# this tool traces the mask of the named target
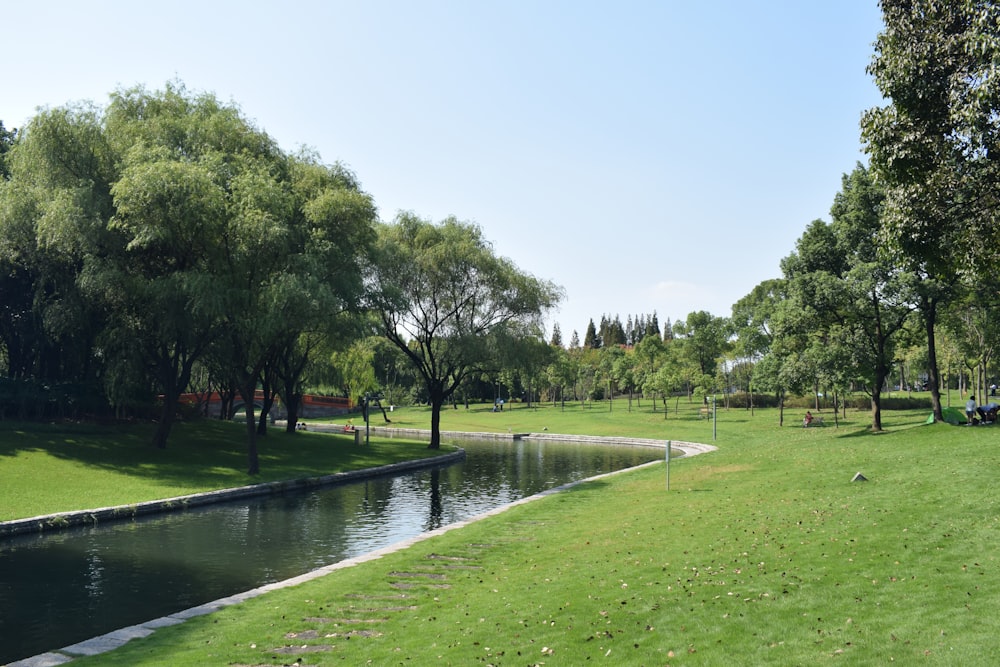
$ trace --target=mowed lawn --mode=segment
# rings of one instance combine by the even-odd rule
[[[129,504],[263,482],[313,477],[435,455],[423,443],[410,440],[371,440],[368,447],[355,447],[353,435],[313,433],[305,430],[286,435],[281,428],[270,428],[267,436],[258,439],[261,474],[254,476],[246,474],[248,463],[245,425],[210,420],[176,425],[166,449],[151,448],[152,425],[102,426],[76,423],[22,424],[0,421],[0,521],[71,511]]]
[[[1000,426],[962,427],[923,424],[928,411],[885,412],[885,434],[868,433],[868,415],[851,412],[838,428],[827,411],[825,428],[802,429],[798,412],[788,413],[785,427],[777,427],[777,411],[721,410],[716,425],[698,419],[696,407],[669,417],[615,404],[613,411],[545,406],[506,410],[497,430],[593,433],[636,429],[629,435],[714,443],[719,451],[671,463],[669,491],[664,463],[590,482],[423,541],[403,550],[167,628],[110,653],[76,661],[81,665],[418,665],[567,665],[872,664],[986,665],[994,663],[1000,601],[997,548],[1000,530],[995,478],[1000,458]],[[460,407],[445,414],[444,429],[501,415]],[[426,413],[405,410],[391,414],[395,425],[415,426]],[[869,481],[851,481],[860,471]]]

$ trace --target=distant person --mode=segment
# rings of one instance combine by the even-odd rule
[[[805,427],[809,427],[813,421],[813,416],[810,411],[807,410],[806,414],[805,414],[803,426]]]
[[[967,425],[973,425],[975,422],[975,418],[977,406],[974,394],[970,396],[966,404]]]

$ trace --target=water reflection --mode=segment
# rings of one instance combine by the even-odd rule
[[[56,533],[14,537],[0,541],[0,664],[39,653],[283,579],[383,547],[565,483],[659,459],[663,452],[648,448],[566,443],[473,441],[458,443],[467,449],[466,461],[449,466],[286,495],[210,506],[122,523],[70,529]]]

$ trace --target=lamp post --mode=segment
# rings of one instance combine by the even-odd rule
[[[381,406],[380,402],[383,397],[382,392],[366,392],[362,399],[363,409],[363,415],[366,427],[365,432],[365,444],[369,445],[369,439],[370,429],[369,425],[370,411],[370,406],[373,400]]]

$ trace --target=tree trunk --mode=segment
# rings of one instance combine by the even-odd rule
[[[259,475],[259,459],[257,445],[257,428],[254,409],[255,386],[251,385],[249,389],[241,387],[240,392],[241,397],[244,402],[248,441],[247,449],[248,457],[248,475]]]
[[[256,429],[258,436],[267,436],[267,418],[268,418],[271,405],[271,401],[269,401],[266,394],[265,394],[261,411],[256,420]]]
[[[176,391],[168,391],[164,396],[163,405],[160,419],[156,426],[151,443],[155,448],[162,449],[166,448],[167,442],[172,426],[178,403],[178,395]]]
[[[871,398],[872,410],[872,424],[871,428],[873,432],[882,432],[881,417],[881,391],[879,387],[873,390]]]
[[[873,432],[882,432],[881,415],[881,389],[884,383],[887,379],[888,374],[883,364],[877,364],[876,371],[875,382],[872,389],[871,399],[872,413],[872,424],[871,428]]]
[[[286,394],[283,398],[285,403],[286,413],[286,432],[291,433],[296,431],[296,426],[298,422],[300,405],[302,396],[300,393],[291,392]]]
[[[431,439],[427,449],[440,449],[440,428],[441,412],[445,399],[443,396],[437,395],[430,396],[431,406]]]
[[[262,410],[257,425],[257,432],[259,436],[267,436],[267,422],[274,404],[276,393],[272,382],[265,380],[262,385],[263,389],[263,393]]]
[[[157,363],[158,373],[164,390],[164,403],[161,418],[154,433],[152,442],[153,446],[159,449],[165,449],[170,432],[175,419],[180,394],[189,384],[193,359],[184,362],[179,355],[164,357]]]
[[[936,301],[925,300],[924,311],[925,332],[927,336],[928,371],[928,387],[931,395],[932,407],[935,422],[943,422],[943,413],[940,392],[940,379],[937,360],[935,332],[936,316]]]

